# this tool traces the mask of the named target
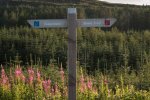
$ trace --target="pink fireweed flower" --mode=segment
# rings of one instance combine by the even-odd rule
[[[47,85],[47,83],[45,79],[43,82],[42,80],[43,86],[44,87],[48,86]]]
[[[34,75],[34,71],[31,66],[29,69],[28,67],[28,74],[30,75]]]
[[[46,95],[48,93],[47,88],[47,81],[46,80],[42,82],[44,91],[46,92]]]
[[[22,73],[18,70],[16,70],[15,73],[16,77],[17,77]]]
[[[83,92],[85,91],[87,87],[85,81],[83,74],[83,71],[81,67],[81,71],[80,84],[81,84],[80,87],[80,91]]]
[[[47,85],[50,86],[51,84],[51,80],[49,78],[47,81]]]
[[[46,94],[48,94],[50,92],[51,84],[51,80],[49,79],[47,80],[45,80],[41,83],[43,84],[43,88]]]
[[[16,79],[23,80],[21,81],[25,82],[25,76],[23,75],[21,67],[19,67],[17,66],[15,70],[15,75]]]
[[[4,78],[3,76],[1,81],[3,85],[7,84],[9,80],[8,79],[7,75],[6,74]]]
[[[83,74],[80,79],[81,86],[80,87],[80,91],[83,92],[84,92],[86,88],[86,84],[83,76]]]
[[[15,77],[18,78],[22,75],[22,71],[20,67],[16,66],[18,67],[15,69]]]
[[[32,85],[34,78],[34,71],[31,66],[30,68],[28,68],[29,81],[29,84]]]
[[[2,67],[1,72],[1,78],[5,78],[6,76],[4,68],[3,68],[1,64],[1,69]]]
[[[3,78],[2,80],[2,84],[6,84],[7,82],[7,78]]]
[[[29,76],[29,84],[32,85],[34,78],[33,76]]]
[[[1,72],[1,81],[0,79],[1,85],[8,87],[10,86],[8,77],[7,76],[3,67],[2,66],[1,64],[1,69],[2,67]]]
[[[88,79],[87,86],[88,89],[91,90],[92,90],[92,83],[91,79]]]
[[[40,79],[40,75],[41,76],[39,71],[38,73],[37,71],[37,78]]]

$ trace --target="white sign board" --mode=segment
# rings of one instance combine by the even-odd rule
[[[53,28],[62,27],[67,27],[67,20],[65,19],[37,19],[35,20],[28,20],[28,23],[34,28],[51,28],[49,27]]]
[[[111,27],[116,21],[116,19],[114,18],[105,18],[107,19],[103,18],[101,19],[80,19],[76,20],[78,21],[78,26],[81,27]]]

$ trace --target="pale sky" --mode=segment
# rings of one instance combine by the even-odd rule
[[[150,0],[98,0],[101,1],[106,1],[112,3],[117,3],[130,4],[141,5],[145,4],[143,5],[150,5]]]

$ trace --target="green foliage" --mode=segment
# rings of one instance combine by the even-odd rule
[[[119,66],[127,67],[130,66],[130,69],[134,69],[138,71],[141,67],[142,69],[143,64],[148,64],[149,60],[150,53],[149,48],[150,44],[149,43],[149,36],[150,32],[148,30],[146,31],[139,32],[135,31],[121,32],[115,28],[110,31],[106,31],[106,32],[99,29],[93,28],[89,29],[78,29],[78,37],[77,39],[78,49],[77,55],[78,53],[78,60],[80,63],[80,65],[87,67],[90,71],[94,71],[96,69],[100,69],[104,71],[104,69],[114,69],[114,71]],[[9,64],[13,63],[27,65],[31,64],[46,65],[53,63],[60,65],[61,61],[63,64],[63,66],[66,66],[67,56],[67,30],[65,29],[58,29],[60,30],[52,29],[31,29],[27,27],[5,28],[5,27],[0,29],[0,54],[1,63]],[[93,67],[88,67],[91,66]]]
[[[78,60],[80,64],[86,67],[91,71],[98,69],[104,70],[105,69],[117,68],[118,66],[122,66],[126,67],[129,66],[133,69],[139,70],[142,66],[144,64],[149,62],[149,57],[150,53],[149,48],[150,44],[149,33],[150,35],[149,29],[150,25],[149,18],[150,11],[149,7],[145,6],[116,5],[109,4],[100,2],[90,1],[78,0],[82,2],[73,4],[69,3],[57,3],[60,2],[70,2],[71,0],[67,0],[59,1],[61,0],[56,0],[50,1],[48,0],[44,2],[36,1],[38,2],[30,1],[32,2],[24,1],[20,2],[14,1],[10,2],[7,4],[0,4],[0,38],[0,63],[10,64],[15,62],[15,56],[19,56],[20,62],[16,62],[24,65],[35,64],[42,64],[47,65],[52,62],[60,65],[61,61],[65,67],[66,66],[67,58],[67,29],[57,29],[59,30],[51,29],[30,29],[27,25],[27,19],[61,19],[67,17],[67,7],[76,7],[78,12],[78,18],[103,18],[113,17],[117,19],[117,23],[113,26],[118,27],[116,28],[109,29],[102,28],[103,30],[97,28],[83,29],[78,28],[78,41],[77,39],[78,47]],[[123,32],[118,30],[123,30]]]
[[[86,100],[92,100],[96,99],[101,100],[150,100],[150,81],[149,77],[150,65],[150,29],[149,31],[150,23],[149,16],[150,12],[150,8],[146,6],[141,7],[125,5],[126,6],[121,6],[117,5],[113,6],[108,4],[103,4],[99,3],[80,0],[83,3],[75,4],[64,4],[60,6],[62,4],[52,3],[53,2],[66,2],[66,0],[52,0],[54,1],[45,0],[49,2],[44,3],[40,2],[28,2],[24,1],[20,2],[15,2],[13,1],[3,5],[1,3],[0,6],[0,63],[7,65],[11,67],[11,71],[14,71],[13,66],[20,65],[32,66],[34,70],[38,70],[37,67],[33,67],[33,65],[39,66],[44,65],[48,67],[40,67],[39,70],[41,71],[42,79],[43,80],[51,79],[51,85],[54,89],[57,83],[59,90],[55,93],[46,94],[43,88],[43,84],[39,82],[35,79],[32,85],[30,85],[14,79],[10,80],[10,86],[3,86],[0,81],[0,99],[5,100],[35,100],[50,99],[61,100],[67,99],[67,71],[65,74],[65,81],[62,81],[62,77],[60,75],[59,70],[55,65],[66,67],[67,57],[68,34],[66,29],[32,29],[27,26],[26,19],[38,19],[36,18],[45,19],[53,19],[66,18],[66,8],[71,7],[77,7],[78,13],[78,18],[100,18],[115,17],[119,21],[114,25],[118,28],[107,29],[103,28],[83,28],[85,29],[78,28],[77,37],[77,45],[78,65],[85,67],[82,71],[78,73],[78,79],[77,98],[80,100],[84,98]],[[83,76],[86,86],[92,82],[92,89],[88,88],[81,92],[82,83],[80,81],[80,76]],[[23,69],[25,76],[28,76],[25,66],[21,69]],[[10,76],[9,78],[11,79],[11,73],[9,73],[9,69],[6,69],[6,73]],[[72,0],[67,0],[68,3]],[[2,82],[2,76],[0,80]],[[77,69],[80,71],[80,68]]]

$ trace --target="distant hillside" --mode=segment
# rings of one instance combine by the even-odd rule
[[[115,7],[113,6],[121,7],[128,6],[126,4],[121,4],[115,3],[117,4],[113,3],[114,4],[105,1],[93,0],[0,0],[1,5],[2,3],[5,4],[14,4],[12,3],[20,4],[24,4],[22,3],[27,4],[27,3],[31,4],[29,3],[34,4],[32,3],[41,4],[48,4],[61,5],[59,4],[63,5],[66,4],[70,5],[74,4],[75,5],[82,5],[97,6],[102,6]],[[137,5],[130,5],[132,4],[128,5],[129,6],[134,7],[140,7]]]
[[[14,26],[24,26],[28,25],[26,22],[27,19],[46,18],[66,18],[66,9],[69,7],[76,7],[78,11],[78,18],[105,18],[112,17],[117,18],[117,22],[114,26],[120,29],[121,30],[125,30],[125,31],[129,29],[136,30],[141,30],[150,29],[150,6],[140,6],[130,5],[116,4],[112,4],[104,2],[94,0],[92,1],[77,0],[75,3],[71,2],[71,0],[41,0],[43,1],[37,0],[36,1],[30,0],[5,0],[5,3],[1,1],[0,8],[0,26],[5,26],[9,27]]]

